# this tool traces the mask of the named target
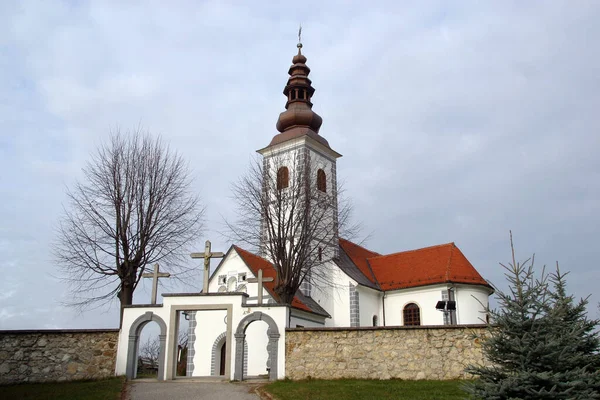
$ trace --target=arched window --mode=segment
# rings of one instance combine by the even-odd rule
[[[322,168],[317,171],[317,188],[319,191],[326,192],[326,175]]]
[[[227,291],[230,292],[234,292],[236,288],[237,284],[237,280],[236,277],[232,276],[228,278],[227,285]]]
[[[280,190],[289,186],[289,172],[288,168],[284,166],[279,168],[277,174],[277,189]]]
[[[403,314],[403,320],[405,326],[417,326],[421,325],[420,320],[420,310],[417,304],[413,303],[409,303],[404,307]]]
[[[372,323],[374,327],[377,327],[378,325],[378,317],[377,315],[373,315],[372,319]]]

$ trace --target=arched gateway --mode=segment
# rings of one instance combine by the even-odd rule
[[[159,325],[160,329],[159,341],[160,343],[158,365],[158,380],[164,380],[165,352],[165,346],[167,327],[163,319],[152,312],[147,312],[135,320],[131,326],[129,332],[129,338],[127,352],[127,356],[126,375],[128,379],[134,379],[136,375],[139,338],[139,335],[143,327],[150,321],[154,321]]]
[[[236,344],[234,380],[239,381],[243,380],[244,350],[244,345],[247,327],[253,322],[262,320],[268,324],[267,334],[269,339],[267,347],[268,355],[269,380],[276,381],[278,374],[278,349],[280,334],[276,323],[270,316],[264,313],[257,311],[244,317],[240,322],[236,330],[235,336]]]

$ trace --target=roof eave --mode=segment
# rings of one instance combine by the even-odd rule
[[[449,280],[447,281],[426,283],[422,283],[410,286],[396,287],[398,288],[383,289],[382,287],[381,291],[386,292],[401,290],[411,289],[428,286],[440,285],[455,284],[484,287],[490,291],[490,295],[494,293],[495,291],[493,287],[487,283],[485,284],[474,282],[466,282]]]

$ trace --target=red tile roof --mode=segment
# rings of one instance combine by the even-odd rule
[[[234,245],[234,248],[255,276],[258,277],[258,270],[263,269],[263,278],[273,278],[273,282],[264,282],[263,286],[272,297],[278,302],[278,297],[274,290],[276,277],[276,272],[272,264],[263,258]],[[314,312],[310,308],[296,297],[294,297],[291,306],[298,309],[309,312]]]
[[[386,255],[382,255],[372,252],[346,240],[340,239],[340,245],[365,276],[371,280],[373,276],[380,288],[385,291],[442,283],[463,283],[490,286],[481,276],[454,243],[451,243]],[[369,257],[369,253],[376,254]]]
[[[376,283],[375,275],[373,273],[367,259],[374,257],[380,256],[380,254],[369,250],[361,246],[344,239],[340,237],[339,242],[340,246],[367,279],[373,283]]]

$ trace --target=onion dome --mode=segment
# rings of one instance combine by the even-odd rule
[[[269,145],[272,145],[302,136],[307,135],[328,147],[328,143],[322,136],[318,135],[319,130],[322,124],[322,118],[312,110],[312,104],[311,100],[315,90],[312,86],[312,82],[308,77],[310,69],[306,64],[307,59],[301,52],[302,44],[298,43],[298,53],[292,59],[292,65],[289,69],[288,73],[290,77],[284,89],[283,94],[288,98],[285,106],[286,110],[280,114],[276,126],[277,130],[282,133],[275,136]]]

